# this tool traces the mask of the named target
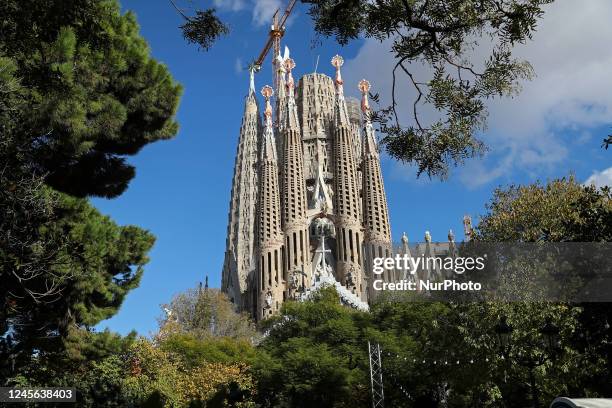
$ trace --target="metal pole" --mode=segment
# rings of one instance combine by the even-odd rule
[[[382,365],[382,361],[380,345],[377,343],[378,358],[379,370],[379,376],[380,396],[380,407],[384,407],[384,393],[383,380]]]

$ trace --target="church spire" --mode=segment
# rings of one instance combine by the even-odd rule
[[[308,228],[307,207],[303,144],[295,96],[295,86],[292,71],[296,65],[292,58],[287,58],[284,62],[287,74],[286,85],[287,90],[286,103],[286,121],[282,131],[283,137],[282,144],[283,148],[282,193],[281,197],[283,220],[282,224],[285,237],[286,271],[290,276],[301,271],[306,271],[306,281],[309,285],[311,275],[310,258],[310,246]]]
[[[255,70],[254,68],[250,68],[249,71],[250,78],[249,87],[249,96],[255,94],[255,83],[254,78],[255,74]]]
[[[336,91],[334,138],[334,209],[337,222],[337,252],[338,256],[337,271],[337,277],[340,282],[346,282],[345,286],[355,294],[365,299],[367,295],[363,286],[362,264],[362,254],[363,234],[361,224],[361,215],[359,187],[360,182],[358,174],[354,146],[355,137],[353,129],[350,125],[348,114],[343,92],[343,83],[340,71],[343,61],[341,56],[337,55],[332,58],[332,64],[336,69],[335,85]]]
[[[363,178],[362,182],[363,208],[363,222],[365,229],[365,246],[367,254],[376,253],[387,256],[391,253],[391,237],[388,210],[375,134],[371,121],[371,114],[369,106],[368,95],[370,84],[367,80],[363,79],[359,82],[358,87],[362,95],[361,108],[364,127],[364,140],[362,144],[363,160],[362,166]],[[388,281],[392,281],[396,278],[394,273],[387,272],[384,278]],[[372,259],[367,259],[368,269],[372,266]]]
[[[331,62],[333,66],[334,66],[336,70],[335,77],[335,83],[337,94],[343,96],[343,82],[340,69],[341,67],[344,63],[344,59],[340,55],[336,55],[332,58]]]
[[[287,91],[286,96],[286,121],[285,125],[287,129],[294,128],[299,132],[299,122],[296,102],[295,99],[295,83],[293,78],[292,71],[296,65],[294,60],[288,57],[284,62],[284,67],[287,74],[286,83],[285,82]]]
[[[470,216],[466,214],[463,219],[465,241],[471,241],[473,233],[472,221],[471,216]]]
[[[258,157],[259,136],[261,129],[261,122],[254,90],[254,84],[253,71],[251,71],[249,89],[245,102],[244,111],[238,141],[238,146],[232,182],[231,196],[229,206],[226,248],[222,274],[222,289],[239,309],[251,309],[253,305],[252,298],[249,294],[249,278],[256,266],[254,261],[256,240],[254,226],[256,222],[256,212],[258,176],[257,172],[251,170],[257,167]]]
[[[276,93],[276,124],[279,130],[283,129],[286,120],[285,117],[287,113],[286,106],[286,98],[287,94],[286,83],[286,62],[289,58],[290,52],[288,47],[285,47],[284,56],[279,53],[276,57],[277,75],[278,84],[274,84],[277,86]]]
[[[274,52],[276,78],[272,87],[264,87],[262,94],[266,101],[259,105],[253,72],[249,72],[250,76],[233,178],[222,289],[233,300],[239,311],[249,311],[257,321],[277,314],[286,299],[305,299],[310,295],[312,286],[333,281],[344,304],[356,306],[368,297],[372,269],[368,267],[370,259],[391,256],[387,210],[382,183],[375,133],[369,115],[368,86],[361,84],[363,124],[358,123],[359,103],[345,96],[341,69],[344,61],[339,55],[331,60],[335,72],[328,76],[322,73],[306,74],[298,81],[294,62],[287,51],[279,53],[278,46]],[[325,234],[315,233],[325,225]]]
[[[357,86],[362,94],[361,106],[363,123],[364,123],[364,131],[363,152],[364,156],[371,155],[378,157],[378,151],[376,139],[373,126],[371,122],[371,111],[370,111],[368,95],[370,88],[370,83],[366,79],[362,79]]]
[[[276,143],[273,132],[272,115],[273,114],[270,99],[274,93],[273,88],[267,85],[262,88],[261,92],[265,99],[264,122],[264,130],[262,148],[262,159],[272,159],[276,162],[277,160]]]
[[[265,119],[265,125],[263,134],[262,151],[259,166],[260,187],[258,193],[258,221],[257,225],[258,237],[258,272],[255,277],[257,284],[258,296],[256,314],[258,320],[269,316],[278,310],[283,298],[284,286],[282,261],[283,241],[280,210],[280,196],[278,178],[278,166],[276,150],[276,144],[273,132],[271,98],[274,92],[270,86],[264,86],[261,92],[265,99],[266,105],[264,113]]]

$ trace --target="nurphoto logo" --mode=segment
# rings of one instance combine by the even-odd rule
[[[440,276],[440,272],[444,275],[451,277],[455,275],[462,275],[466,272],[484,270],[485,266],[486,255],[478,257],[439,257],[422,255],[415,257],[405,254],[396,254],[395,257],[378,257],[373,259],[373,273],[380,278],[373,281],[373,288],[377,291],[478,291],[482,290],[482,283],[469,281],[465,282],[459,282],[453,279],[428,279],[432,271],[439,272],[435,276]],[[382,278],[386,271],[388,276],[401,276],[402,278],[396,281],[387,282]]]

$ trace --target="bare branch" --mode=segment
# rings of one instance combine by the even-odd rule
[[[176,4],[174,0],[169,0],[172,5],[176,10],[185,20],[190,21],[191,21],[191,18],[184,13]]]
[[[413,104],[413,116],[416,123],[420,131],[424,130],[419,121],[418,116],[417,106],[423,96],[423,93],[419,85],[415,80],[413,74],[407,70],[402,61],[400,59],[399,65],[402,69],[409,77],[413,85],[418,92],[418,96]]]

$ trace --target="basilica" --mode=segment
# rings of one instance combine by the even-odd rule
[[[261,92],[264,100],[259,103],[252,72],[239,135],[231,192],[225,256],[222,274],[222,289],[239,310],[248,312],[257,320],[265,319],[278,311],[283,302],[289,299],[305,299],[321,285],[335,285],[343,303],[367,311],[368,301],[373,295],[371,286],[373,258],[391,256],[391,235],[387,202],[382,176],[376,134],[371,122],[368,96],[370,85],[365,79],[356,84],[362,96],[361,101],[344,96],[344,84],[341,74],[343,58],[337,55],[330,60],[335,73],[333,78],[321,73],[306,74],[296,83],[292,74],[296,64],[286,53],[285,57],[277,56],[278,79],[274,87],[264,86]]]

